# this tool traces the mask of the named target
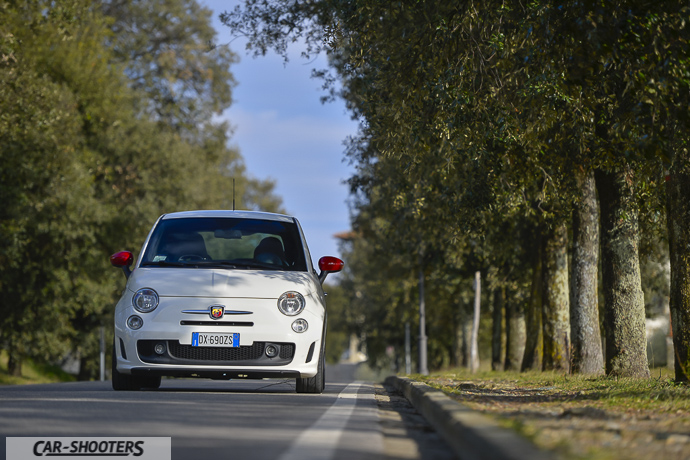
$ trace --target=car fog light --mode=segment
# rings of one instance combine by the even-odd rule
[[[268,357],[271,358],[275,357],[278,353],[276,346],[272,345],[268,345],[266,348],[265,352]]]
[[[306,320],[302,319],[296,319],[292,324],[292,328],[294,332],[301,333],[305,332],[308,328],[308,324]]]
[[[136,330],[140,329],[143,325],[143,321],[142,318],[136,315],[132,315],[134,316],[130,316],[127,320],[127,324],[130,329]]]
[[[154,348],[155,353],[159,355],[163,355],[165,352],[165,345],[162,343],[157,343]]]

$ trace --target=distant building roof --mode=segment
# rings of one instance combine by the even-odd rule
[[[350,230],[351,231],[342,232],[332,235],[336,238],[347,241],[353,240],[356,236],[354,232]]]

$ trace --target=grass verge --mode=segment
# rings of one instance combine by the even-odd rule
[[[671,373],[664,369],[651,371],[654,377],[649,379],[630,379],[560,374],[553,372],[504,372],[482,371],[474,375],[464,369],[455,369],[427,376],[415,375],[410,376],[443,391],[460,402],[474,409],[493,416],[504,426],[514,429],[540,446],[553,451],[568,459],[683,459],[690,459],[690,386],[674,383]]]
[[[20,377],[10,375],[7,370],[8,355],[3,350],[0,354],[0,385],[12,385],[27,384],[44,383],[67,382],[77,380],[74,376],[63,371],[59,366],[35,363],[31,360],[24,361],[22,365],[22,376]]]

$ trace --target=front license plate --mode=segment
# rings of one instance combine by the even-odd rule
[[[210,333],[192,332],[192,347],[239,347],[240,342],[239,333]]]

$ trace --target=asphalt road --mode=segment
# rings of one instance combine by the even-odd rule
[[[325,392],[320,395],[295,394],[293,380],[247,380],[217,381],[189,379],[164,379],[160,389],[134,392],[114,392],[108,382],[90,382],[0,387],[0,456],[4,456],[6,436],[101,436],[114,437],[137,436],[172,438],[172,458],[181,460],[244,459],[311,460],[425,458],[424,445],[434,446],[434,458],[450,458],[445,450],[438,453],[438,437],[417,418],[406,424],[409,414],[398,418],[395,407],[380,409],[382,387],[373,383],[352,381],[352,372],[331,368]],[[381,413],[395,415],[397,420],[381,423]]]

